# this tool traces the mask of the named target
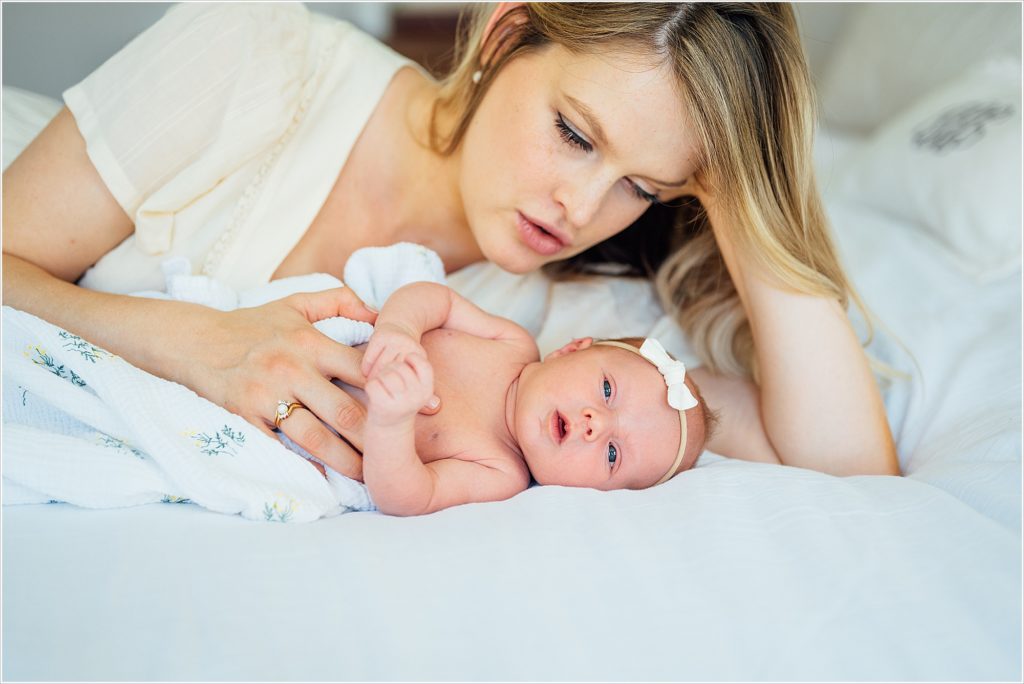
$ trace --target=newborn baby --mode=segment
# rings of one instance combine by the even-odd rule
[[[640,348],[628,342],[576,339],[540,360],[536,344],[527,332],[512,321],[486,313],[444,285],[420,282],[399,288],[383,305],[363,359],[368,405],[363,460],[364,481],[381,512],[394,515],[420,515],[463,503],[504,500],[528,488],[532,476],[538,483],[603,489],[641,489],[661,483],[692,466],[706,443],[706,410],[697,387],[686,377],[683,364],[670,358],[656,341],[648,338]],[[434,394],[442,399],[442,410],[429,417],[418,413]]]

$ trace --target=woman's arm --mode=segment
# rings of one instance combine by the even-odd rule
[[[717,417],[714,428],[706,439],[705,448],[719,455],[737,459],[776,464],[781,462],[766,432],[760,405],[760,390],[754,382],[746,378],[711,373],[707,368],[698,367],[687,371],[687,375],[698,386],[700,396]]]
[[[342,473],[361,478],[361,459],[352,446],[332,435],[315,416],[319,416],[341,433],[356,449],[361,448],[365,414],[361,406],[328,380],[333,377],[361,386],[360,353],[328,340],[309,323],[335,314],[372,321],[373,317],[347,289],[290,297],[261,307],[225,313],[193,304],[147,299],[89,291],[72,284],[88,268],[132,233],[134,226],[105,185],[86,154],[85,142],[66,107],[4,172],[3,181],[3,303],[41,317],[119,355],[144,370],[185,385],[210,400],[238,414],[269,433],[277,400],[301,401],[313,412],[297,411],[280,425],[287,435],[304,448]]]
[[[698,193],[727,267],[751,325],[759,374],[759,400],[764,432],[781,463],[839,475],[877,474],[900,475],[896,451],[880,394],[868,362],[845,313],[837,300],[792,292],[778,285],[757,261],[743,252],[730,237],[732,233],[714,199]]]

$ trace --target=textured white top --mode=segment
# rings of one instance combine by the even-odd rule
[[[356,139],[398,68],[412,63],[348,23],[311,13],[301,4],[256,3],[219,5],[187,3],[172,7],[165,16],[63,96],[86,141],[90,158],[118,203],[135,222],[135,232],[85,273],[80,284],[93,289],[122,293],[163,287],[162,260],[176,256],[188,257],[196,271],[240,289],[266,283],[314,219],[330,191]]]

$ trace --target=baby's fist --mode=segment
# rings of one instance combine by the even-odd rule
[[[390,426],[411,418],[433,397],[433,367],[424,353],[407,354],[403,359],[380,366],[368,381],[365,388],[369,402],[367,417],[368,423],[377,426]]]
[[[397,326],[384,324],[376,327],[367,345],[363,358],[361,370],[367,379],[371,378],[382,368],[391,363],[402,360],[406,357],[413,354],[426,355],[425,351],[417,338],[408,331]]]

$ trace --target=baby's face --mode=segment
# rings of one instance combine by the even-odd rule
[[[591,346],[584,340],[576,342],[580,350],[573,350],[571,344],[550,355],[541,363],[527,365],[520,377],[515,400],[514,431],[527,464],[538,483],[596,488],[601,490],[646,488],[656,483],[672,465],[678,452],[680,433],[679,412],[668,405],[666,383],[655,367],[640,356],[629,351],[603,345]]]

